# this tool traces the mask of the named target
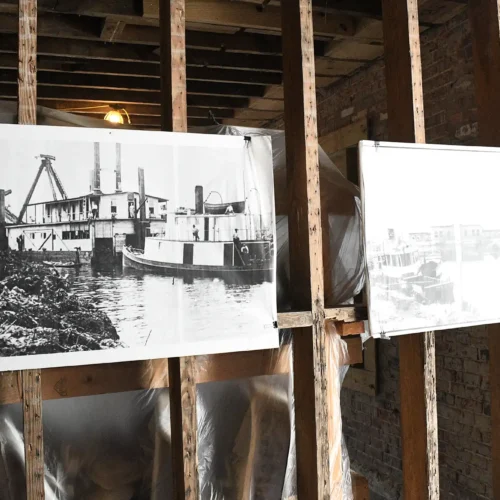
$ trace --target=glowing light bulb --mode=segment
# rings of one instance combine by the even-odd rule
[[[123,124],[124,120],[122,115],[119,111],[115,110],[111,110],[105,115],[104,120],[111,122],[109,123],[119,124]]]

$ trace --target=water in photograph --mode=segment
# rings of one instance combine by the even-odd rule
[[[99,270],[86,266],[78,270],[71,269],[68,274],[72,284],[71,291],[91,300],[98,308],[107,313],[115,327],[122,341],[128,346],[150,346],[173,343],[230,338],[237,334],[245,336],[251,335],[255,327],[262,327],[262,312],[270,310],[269,302],[273,295],[273,284],[269,282],[257,284],[229,284],[218,278],[210,278],[186,280],[157,274],[118,268],[111,268]]]

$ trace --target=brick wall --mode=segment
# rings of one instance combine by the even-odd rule
[[[488,348],[485,328],[471,328],[436,333],[437,385],[439,432],[441,498],[468,500],[492,498],[491,483],[491,460],[490,395],[488,381]],[[377,350],[378,358],[379,392],[375,398],[356,392],[344,389],[341,397],[344,432],[353,468],[368,477],[373,495],[376,499],[400,499],[402,486],[399,396],[399,368],[397,340],[378,341]],[[422,34],[422,56],[427,143],[474,144],[477,130],[470,31],[466,12],[443,26]],[[387,140],[387,120],[384,63],[380,60],[346,80],[318,94],[318,127],[320,136],[347,125],[363,116],[368,116],[370,127],[370,139]],[[280,128],[284,125],[280,119],[267,126]]]

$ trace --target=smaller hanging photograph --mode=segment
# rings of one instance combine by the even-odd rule
[[[275,216],[272,148],[270,136],[253,137],[34,126],[0,125],[0,371],[242,351],[277,347]]]
[[[489,148],[393,143],[362,141],[359,146],[364,235],[365,244],[370,333],[377,337],[437,330],[500,322],[497,293],[497,284],[500,277],[500,198],[497,191],[500,180],[500,148]]]

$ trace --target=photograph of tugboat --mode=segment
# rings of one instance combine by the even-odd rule
[[[232,283],[255,283],[272,280],[274,265],[274,251],[272,234],[269,227],[262,226],[262,214],[251,211],[251,203],[248,195],[245,200],[233,202],[224,202],[220,193],[212,191],[204,201],[202,186],[195,186],[195,209],[179,208],[173,213],[167,215],[165,224],[161,231],[145,238],[144,249],[129,247],[123,248],[123,266],[139,270],[160,272],[174,276],[193,277],[220,277]],[[216,196],[220,197],[220,203],[208,203],[206,200]]]
[[[274,189],[270,138],[264,137],[240,137],[71,129],[51,127],[23,127],[23,138],[16,135],[16,126],[0,127],[1,175],[0,205],[0,370],[96,363],[268,348],[277,346],[276,309]]]

